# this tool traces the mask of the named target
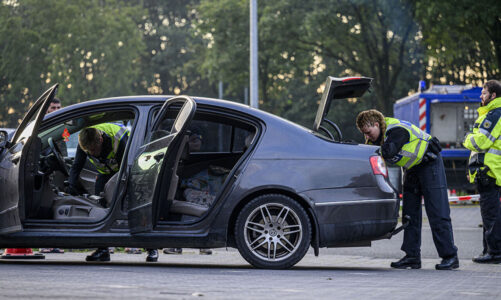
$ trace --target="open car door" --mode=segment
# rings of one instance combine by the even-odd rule
[[[5,143],[0,149],[0,184],[1,188],[0,203],[0,234],[4,234],[23,230],[21,222],[25,217],[25,207],[27,200],[32,197],[31,193],[35,187],[35,180],[38,170],[38,163],[40,148],[40,141],[36,133],[57,90],[58,85],[56,84],[43,93],[32,106],[15,132],[11,140]]]
[[[156,219],[158,203],[157,199],[167,200],[177,188],[177,178],[176,169],[180,154],[184,149],[188,140],[184,133],[196,110],[196,103],[191,97],[181,96],[168,99],[158,113],[147,139],[147,143],[141,147],[130,172],[127,190],[128,200],[128,220],[131,233],[138,233],[150,231],[153,227],[153,223]]]
[[[371,86],[372,78],[364,77],[352,77],[338,78],[329,76],[325,83],[325,87],[319,106],[313,126],[313,130],[317,132],[322,129],[321,126],[324,121],[330,122],[328,123],[336,127],[338,126],[325,118],[328,113],[333,100],[338,99],[343,99],[361,97],[367,90]]]

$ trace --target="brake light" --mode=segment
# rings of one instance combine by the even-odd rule
[[[383,175],[384,177],[388,177],[388,171],[385,163],[382,157],[380,156],[371,156],[370,159],[371,166],[374,174],[377,175]]]
[[[347,77],[349,78],[345,78],[341,81],[344,82],[346,82],[352,80],[357,80],[362,78],[358,77]]]

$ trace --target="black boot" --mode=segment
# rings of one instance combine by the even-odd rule
[[[485,253],[483,254],[473,258],[472,261],[476,263],[491,264],[497,264],[501,263],[501,254],[499,254],[493,255],[489,253]]]
[[[110,261],[110,253],[108,249],[109,248],[98,248],[98,249],[94,251],[90,256],[89,254],[86,258],[86,261],[98,261],[103,262]]]
[[[154,249],[147,249],[148,256],[147,254],[146,261],[149,262],[157,262],[158,260],[158,250]]]
[[[419,257],[411,257],[406,255],[406,256],[396,262],[392,262],[391,265],[392,268],[403,269],[420,269],[421,267],[421,261]]]
[[[436,270],[450,270],[459,268],[459,261],[457,255],[452,257],[442,259],[441,263],[435,265]]]

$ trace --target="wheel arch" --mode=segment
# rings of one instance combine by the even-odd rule
[[[292,199],[298,202],[305,210],[311,223],[312,235],[311,245],[315,248],[315,254],[318,255],[319,235],[319,228],[317,218],[315,214],[313,209],[308,201],[296,193],[287,189],[278,187],[274,187],[272,188],[266,188],[255,191],[244,197],[233,209],[231,213],[227,227],[227,244],[232,247],[236,247],[234,232],[236,222],[238,215],[245,205],[254,199],[260,196],[268,194],[278,194],[290,197]]]

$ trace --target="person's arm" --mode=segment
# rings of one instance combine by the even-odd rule
[[[116,157],[116,161],[119,163],[117,164],[121,164],[122,159],[124,155],[126,146],[128,140],[128,136],[127,135],[122,138],[119,144],[119,146],[117,150]]]
[[[381,148],[381,154],[385,160],[389,160],[399,153],[402,147],[405,143],[409,142],[410,137],[409,132],[405,129],[401,127],[396,127],[387,131],[385,140]]]
[[[84,166],[86,161],[87,155],[80,147],[78,144],[77,148],[75,158],[69,172],[69,177],[68,181],[70,185],[73,189],[76,185],[80,174]]]
[[[500,136],[501,130],[501,122],[498,122],[501,115],[501,110],[497,109],[496,110],[489,112],[483,122],[479,124],[479,128],[478,132],[469,134],[465,138],[463,145],[468,149],[477,152],[484,152],[491,147],[496,140]]]

